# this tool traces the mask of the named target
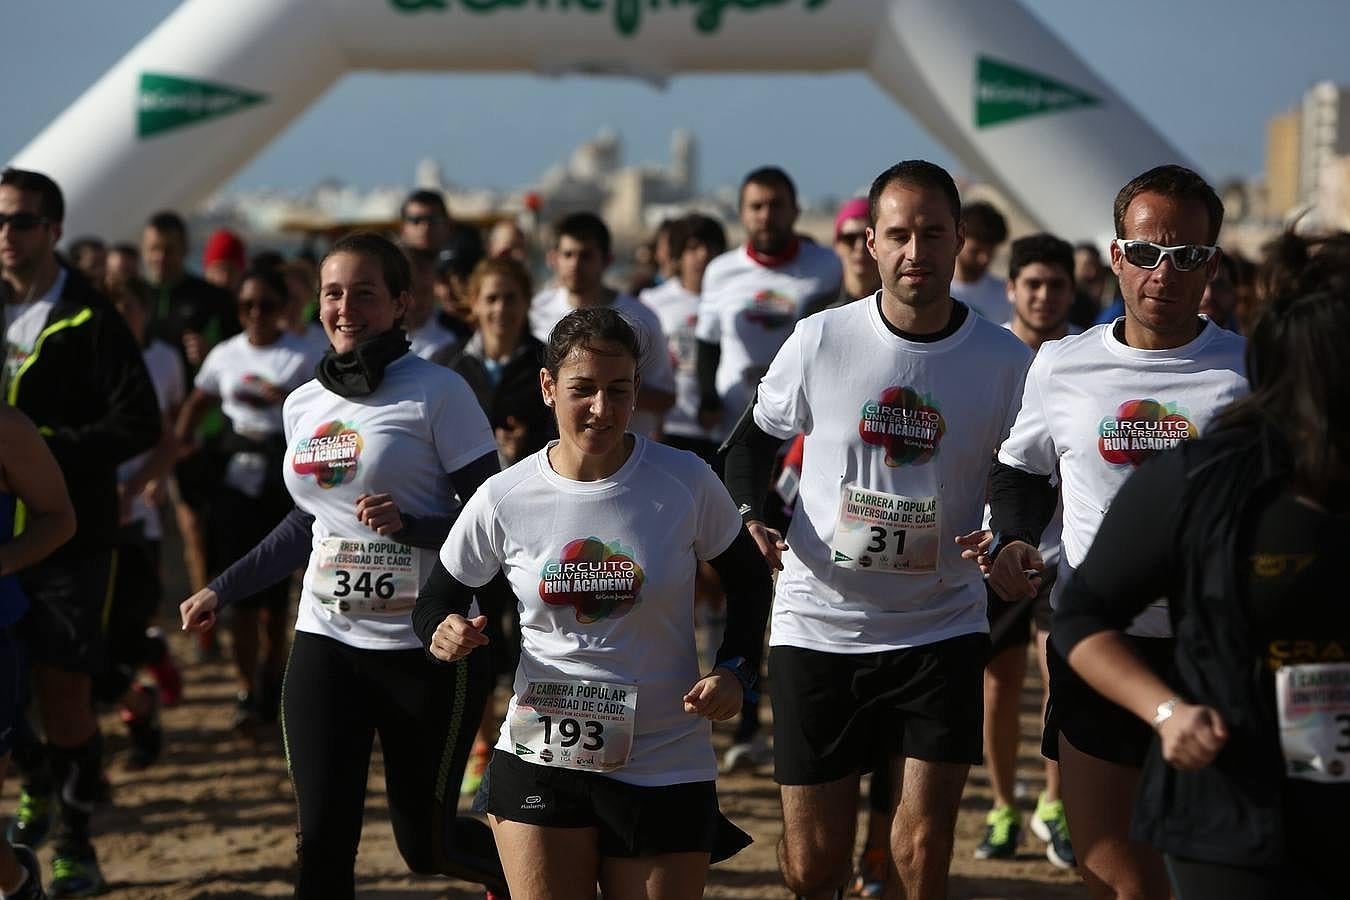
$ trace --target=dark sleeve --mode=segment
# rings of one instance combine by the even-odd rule
[[[207,585],[218,596],[218,609],[223,609],[239,599],[250,596],[277,583],[307,563],[311,548],[313,516],[294,507],[283,520],[256,546]]]
[[[412,613],[412,625],[419,640],[428,651],[437,626],[451,613],[467,617],[475,590],[455,579],[438,559],[431,573],[422,586]]]
[[[1139,468],[1116,494],[1086,556],[1063,593],[1053,619],[1052,636],[1057,649],[1066,657],[1078,642],[1095,633],[1111,630],[1124,631],[1143,610],[1160,598],[1173,593],[1179,580],[1181,498],[1183,493],[1185,454],[1179,450],[1158,455]]]
[[[1004,544],[1014,539],[1024,541],[1034,547],[1039,545],[1041,535],[1053,517],[1058,500],[1058,490],[1049,477],[1026,472],[995,460],[991,471],[989,491],[991,514],[991,527]]]
[[[766,629],[771,606],[772,580],[768,565],[747,530],[743,526],[730,546],[723,553],[709,561],[720,577],[727,599],[726,621],[723,641],[715,656],[717,663],[743,656],[757,674],[760,670]]]
[[[156,446],[161,437],[162,419],[152,381],[144,363],[141,351],[121,317],[101,302],[95,309],[96,322],[91,323],[94,344],[92,348],[93,383],[106,399],[103,416],[82,425],[44,429],[44,434],[54,455],[64,463],[73,461],[76,466],[95,458],[118,464]]]
[[[773,475],[778,451],[784,441],[765,432],[753,422],[753,402],[746,407],[740,420],[725,444],[724,481],[730,494],[745,519],[759,519]]]
[[[455,520],[455,515],[439,516],[428,515],[422,516],[399,513],[404,525],[401,530],[390,535],[394,540],[412,547],[437,550],[443,545]],[[501,470],[497,455],[495,450],[482,456],[450,474],[450,479],[461,501],[466,501],[486,479]]]
[[[696,344],[696,371],[699,389],[700,402],[699,407],[700,411],[716,412],[722,409],[721,397],[716,387],[716,376],[720,361],[721,352],[720,344],[698,340]]]

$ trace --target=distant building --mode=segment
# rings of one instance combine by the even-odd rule
[[[1305,200],[1315,198],[1320,188],[1323,175],[1333,163],[1335,157],[1350,154],[1350,88],[1341,87],[1331,82],[1320,82],[1306,92],[1303,98],[1300,149],[1300,197]]]
[[[1300,159],[1301,111],[1295,108],[1273,117],[1266,126],[1265,207],[1268,214],[1275,218],[1282,218],[1300,204]]]

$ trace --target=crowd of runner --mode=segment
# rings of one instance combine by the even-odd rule
[[[41,172],[0,173],[0,299],[5,313],[0,442],[0,784],[11,765],[22,786],[0,845],[0,898],[81,897],[108,891],[97,857],[98,810],[111,801],[99,711],[120,710],[132,769],[152,766],[168,752],[159,712],[183,698],[181,667],[230,653],[237,686],[233,728],[243,741],[279,732],[298,808],[296,897],[353,898],[371,753],[379,736],[394,836],[409,871],[480,883],[490,896],[558,900],[702,897],[710,867],[751,842],[718,805],[718,772],[771,770],[782,802],[781,879],[794,897],[944,898],[969,767],[984,764],[994,800],[975,856],[993,866],[1018,854],[1026,826],[1054,867],[1077,870],[1092,897],[1137,900],[1350,896],[1338,851],[1350,838],[1338,801],[1350,798],[1350,621],[1334,575],[1335,544],[1350,512],[1350,371],[1350,235],[1281,236],[1256,263],[1219,249],[1224,205],[1196,172],[1166,164],[1132,178],[1101,218],[1115,228],[1108,255],[1079,235],[1010,235],[1004,216],[989,202],[965,203],[942,167],[915,159],[893,165],[838,210],[829,246],[800,233],[797,188],[781,168],[757,167],[739,185],[740,244],[700,212],[663,222],[637,265],[619,268],[609,227],[594,213],[563,215],[536,239],[507,219],[486,230],[454,219],[440,193],[416,190],[403,203],[398,233],[350,232],[317,256],[249,249],[227,229],[211,234],[195,276],[186,221],[168,210],[147,219],[139,246],[63,237],[64,196]],[[1032,658],[1042,673],[1044,791],[1025,798],[1017,778],[1021,696]],[[189,660],[170,655],[168,600],[193,638]],[[729,748],[717,759],[712,723],[735,720]],[[541,239],[547,271],[532,269],[531,241]],[[188,598],[165,597],[164,583],[189,584]],[[53,847],[46,873],[34,849]]]

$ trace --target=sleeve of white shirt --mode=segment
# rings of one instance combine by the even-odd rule
[[[428,401],[431,435],[444,471],[452,473],[490,452],[496,452],[497,447],[491,425],[471,390],[462,377],[449,370],[442,370],[449,378],[442,377],[435,380]]]
[[[1001,445],[998,455],[999,463],[1033,474],[1050,475],[1056,471],[1058,457],[1044,401],[1042,386],[1049,373],[1054,353],[1046,346],[1035,358],[1026,374],[1020,409],[1014,406],[1009,412],[1017,414],[1007,438]]]
[[[696,557],[701,560],[715,559],[729,548],[743,526],[742,519],[736,505],[722,482],[707,465],[700,462],[698,469],[699,473],[690,487],[694,491],[697,518],[694,548]]]
[[[439,554],[439,558],[449,574],[464,585],[475,588],[482,587],[495,577],[502,565],[500,536],[493,501],[489,497],[489,485],[484,485],[470,497],[459,514]]]
[[[805,392],[802,346],[802,323],[800,323],[779,350],[759,386],[753,413],[754,422],[762,431],[784,440],[810,429],[810,411]]]
[[[705,279],[697,310],[697,322],[695,328],[695,336],[697,340],[708,343],[721,344],[721,323],[716,301],[717,287],[716,283],[711,283]]]
[[[642,386],[669,394],[676,394],[675,380],[666,337],[657,314],[648,307],[644,305],[640,307],[643,313],[644,344],[641,365]]]
[[[223,358],[224,344],[220,344],[210,350],[196,375],[193,383],[195,388],[218,398],[222,396],[221,380],[223,371],[227,364]]]

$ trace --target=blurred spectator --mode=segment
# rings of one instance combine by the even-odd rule
[[[510,257],[525,265],[528,265],[528,241],[524,232],[514,220],[503,220],[495,223],[489,233],[487,244],[487,255],[492,258]]]
[[[70,244],[69,251],[70,260],[78,270],[82,272],[91,283],[97,285],[103,284],[107,273],[107,247],[101,238],[86,236],[77,239]]]
[[[232,294],[236,294],[247,264],[245,246],[241,238],[230,229],[220,228],[213,232],[208,238],[203,254],[203,276],[206,281]]]
[[[411,300],[404,315],[403,328],[411,344],[411,349],[414,354],[425,359],[432,359],[437,352],[461,342],[456,334],[444,327],[433,313],[437,303],[436,287],[438,278],[436,261],[426,253],[404,249],[412,271]]]
[[[1000,245],[1007,240],[1008,230],[1005,218],[992,204],[982,201],[965,204],[962,210],[962,223],[964,227],[964,243],[956,259],[955,271],[951,286],[951,296],[965,303],[974,311],[998,324],[1005,324],[1010,316],[1005,282],[988,271],[991,262]]]
[[[438,192],[427,190],[417,190],[408,195],[401,210],[401,222],[400,241],[404,247],[434,256],[442,251],[448,243],[454,229],[448,208],[442,195]]]
[[[119,279],[123,280],[141,276],[141,266],[140,253],[136,246],[126,243],[119,243],[113,245],[107,252],[105,275],[106,279]]]

